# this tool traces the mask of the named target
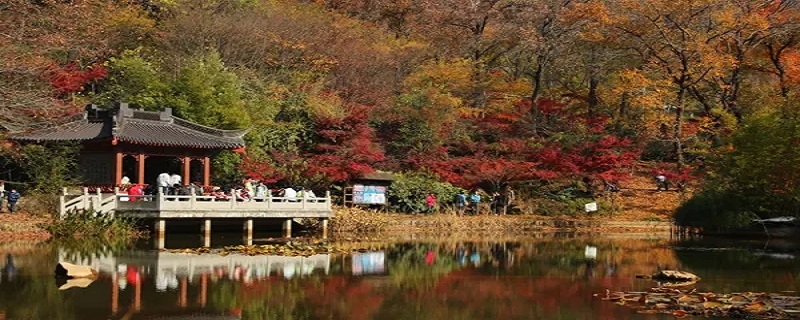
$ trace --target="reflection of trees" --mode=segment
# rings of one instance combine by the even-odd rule
[[[285,281],[274,279],[267,279],[249,284],[237,282],[221,282],[212,286],[211,307],[221,312],[239,311],[244,319],[310,319],[312,310],[305,305],[305,296],[303,290],[308,284],[302,283],[310,279],[298,279]]]
[[[54,258],[50,246],[44,246],[21,259],[15,259],[19,274],[12,282],[7,279],[7,275],[3,274],[3,290],[0,290],[0,309],[5,312],[5,319],[42,319],[59,320],[76,319],[74,307],[75,300],[64,293],[59,291],[54,278],[50,275],[52,271]],[[42,273],[45,267],[48,271],[47,276]]]
[[[439,250],[438,246],[423,244],[408,244],[401,247],[395,248],[387,253],[388,259],[387,259],[389,275],[392,281],[393,285],[399,288],[416,288],[423,289],[432,287],[440,276],[452,271],[458,266],[452,254],[446,254]],[[435,258],[433,262],[427,264],[426,259],[430,259],[432,253]]]
[[[92,237],[79,239],[64,239],[54,240],[50,242],[53,247],[61,250],[58,250],[66,256],[62,257],[71,261],[90,261],[97,257],[110,256],[118,254],[133,247],[133,242],[128,239],[109,239],[109,240],[93,238]]]

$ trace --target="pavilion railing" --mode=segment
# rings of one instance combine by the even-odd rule
[[[189,195],[166,195],[162,193],[154,195],[132,195],[121,193],[117,187],[112,194],[103,193],[100,188],[95,189],[94,193],[89,192],[89,188],[83,188],[82,194],[69,194],[66,188],[60,199],[60,208],[59,212],[61,219],[70,211],[86,211],[91,210],[98,212],[114,213],[119,210],[171,212],[212,211],[262,212],[278,211],[285,212],[325,211],[330,212],[332,203],[330,192],[326,192],[325,197],[309,197],[305,195],[297,198],[268,196],[263,198],[239,199],[233,196],[222,198],[211,195],[207,196]]]

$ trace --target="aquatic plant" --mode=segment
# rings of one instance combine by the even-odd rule
[[[685,317],[689,315],[754,319],[795,319],[800,312],[800,297],[769,293],[754,293],[750,292],[742,293],[721,294],[710,292],[698,292],[694,289],[690,290],[684,290],[661,287],[652,289],[648,292],[607,292],[603,300],[610,301],[636,309],[638,313],[651,314],[661,313],[674,315],[676,317]]]

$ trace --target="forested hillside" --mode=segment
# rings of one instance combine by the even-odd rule
[[[459,187],[492,190],[509,183],[534,195],[540,190],[567,190],[575,183],[602,185],[602,181],[624,182],[636,160],[655,160],[675,183],[706,176],[710,182],[705,188],[745,194],[778,193],[794,206],[798,200],[798,152],[793,149],[799,139],[796,97],[800,84],[800,5],[795,1],[767,0],[358,0],[295,1],[283,0],[6,0],[0,4],[0,129],[6,133],[32,129],[54,119],[80,112],[87,103],[107,106],[118,100],[149,111],[168,107],[184,118],[221,129],[249,128],[247,156],[221,154],[215,161],[218,179],[235,179],[248,175],[271,182],[326,186],[378,169],[396,172],[425,172]],[[744,173],[760,173],[746,186],[739,186]],[[774,129],[785,134],[760,135],[774,125],[792,130]],[[755,154],[775,157],[774,162],[750,158]],[[20,159],[7,147],[5,159]],[[764,130],[741,130],[753,125]]]

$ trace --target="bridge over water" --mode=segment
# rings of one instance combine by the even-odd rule
[[[90,211],[110,213],[118,217],[129,217],[153,223],[157,247],[163,249],[168,221],[196,219],[201,220],[205,246],[210,246],[212,219],[238,219],[242,221],[245,244],[252,244],[253,224],[254,219],[278,219],[283,221],[282,226],[284,237],[291,237],[292,225],[293,220],[305,218],[320,219],[323,238],[327,237],[328,219],[333,216],[330,192],[326,193],[325,197],[311,197],[305,196],[298,198],[275,197],[269,196],[264,198],[244,200],[233,197],[222,199],[212,196],[202,196],[194,195],[184,196],[163,194],[134,196],[122,193],[117,189],[112,193],[101,193],[99,189],[94,193],[89,193],[88,188],[84,188],[82,193],[70,194],[65,188],[60,200],[60,217],[64,217],[71,212],[82,211]]]

